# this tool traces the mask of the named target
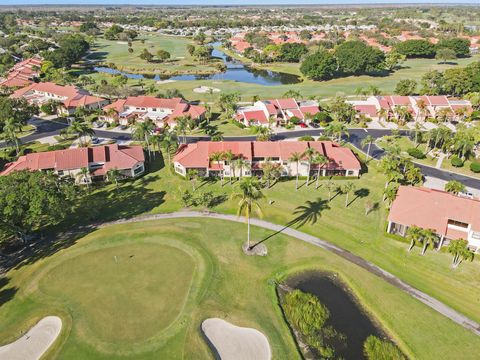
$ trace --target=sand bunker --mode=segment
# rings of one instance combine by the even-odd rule
[[[271,350],[268,340],[265,335],[256,329],[240,327],[233,325],[228,322],[218,318],[211,318],[203,321],[201,328],[216,353],[221,360],[267,360],[271,359]]]
[[[214,93],[217,93],[221,91],[220,89],[206,86],[201,86],[199,87],[195,88],[194,87],[193,92],[198,93],[209,93],[210,91]]]
[[[60,333],[62,325],[62,322],[60,318],[55,316],[47,316],[41,320],[25,334],[16,341],[1,347],[0,348],[0,359],[19,360],[35,360],[40,359],[43,355],[53,343]]]

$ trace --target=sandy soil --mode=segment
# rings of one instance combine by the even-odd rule
[[[210,89],[213,93],[217,93],[221,91],[220,89],[206,86],[201,86],[196,88],[195,89],[194,87],[193,92],[198,93],[209,93]]]
[[[236,326],[228,322],[218,318],[210,318],[202,322],[202,330],[210,343],[209,344],[221,360],[267,360],[271,359],[271,349],[267,338],[264,334],[257,330],[252,328],[245,328]]]
[[[41,320],[25,334],[20,338],[14,342],[0,347],[0,359],[19,360],[35,360],[40,359],[43,355],[53,343],[60,333],[62,325],[62,322],[60,318],[55,316],[47,316]]]

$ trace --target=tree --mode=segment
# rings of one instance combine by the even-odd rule
[[[223,152],[223,160],[227,163],[229,164],[231,172],[230,177],[230,184],[232,184],[232,181],[235,174],[235,163],[234,161],[235,157],[234,153],[230,150]]]
[[[71,209],[76,195],[76,191],[72,182],[67,180],[61,181],[54,173],[46,172],[25,170],[13,172],[7,176],[0,176],[0,230],[5,233],[14,236],[23,242],[27,241],[27,237],[31,232],[59,222],[68,214]]]
[[[247,223],[248,230],[247,231],[247,249],[250,250],[251,249],[250,242],[250,218],[252,213],[256,213],[260,218],[262,215],[262,211],[259,202],[264,196],[260,189],[260,185],[256,177],[249,177],[247,178],[243,178],[238,185],[238,191],[232,194],[232,199],[239,199],[238,207],[237,212],[237,216],[245,216]]]
[[[311,165],[318,153],[314,148],[308,147],[301,156],[307,160],[308,167],[307,176],[307,181],[306,186],[309,186],[310,176],[311,169]]]
[[[427,40],[419,39],[415,39],[413,40],[409,40],[401,42],[395,45],[394,50],[401,54],[406,56],[408,58],[433,58],[435,54],[435,46]]]
[[[357,114],[356,110],[351,103],[347,102],[346,97],[338,95],[333,98],[328,106],[328,109],[332,118],[338,122],[352,122],[355,118]]]
[[[459,193],[465,192],[467,190],[466,189],[465,185],[460,182],[456,180],[449,180],[445,185],[445,191],[456,195]]]
[[[11,117],[7,118],[4,124],[3,129],[3,137],[9,142],[13,143],[15,145],[16,151],[17,156],[20,150],[19,147],[20,143],[19,141],[18,134],[22,129],[22,124],[17,118]]]
[[[162,134],[161,141],[161,145],[167,155],[168,165],[170,168],[171,161],[171,157],[172,153],[176,151],[178,147],[178,141],[175,132],[171,131],[166,131]]]
[[[67,134],[69,134],[77,136],[79,140],[81,146],[85,146],[86,144],[85,138],[88,136],[94,136],[95,134],[94,130],[87,124],[83,122],[78,120],[74,120],[67,129]]]
[[[324,80],[332,79],[335,75],[337,67],[337,63],[335,58],[332,53],[326,50],[322,49],[306,57],[300,66],[300,70],[303,75],[313,80],[319,81]]]
[[[422,256],[424,255],[426,251],[428,246],[431,245],[433,246],[438,239],[436,235],[433,230],[429,229],[423,229],[422,232],[420,240],[423,244],[423,246],[421,254]]]
[[[308,52],[307,49],[306,45],[302,43],[285,43],[280,46],[279,59],[285,62],[299,62],[302,56],[306,54]]]
[[[113,24],[110,28],[105,31],[104,35],[105,39],[110,40],[116,40],[118,35],[124,31],[123,27],[120,26],[116,24]]]
[[[86,167],[82,167],[77,175],[78,179],[82,180],[84,180],[80,182],[84,184],[89,188],[90,181],[90,172],[88,168]]]
[[[406,60],[406,56],[394,50],[388,52],[385,57],[385,67],[388,71],[392,71],[396,69]]]
[[[395,94],[397,94],[403,96],[408,96],[413,95],[415,94],[415,90],[417,86],[417,82],[414,80],[408,79],[404,79],[399,81],[396,85],[395,90]]]
[[[420,93],[427,95],[438,95],[443,94],[444,90],[445,80],[442,73],[437,70],[433,70],[424,74],[421,79],[421,88]]]
[[[218,167],[219,175],[221,179],[221,185],[223,188],[223,171],[221,168],[221,164],[220,164],[224,157],[224,156],[223,152],[219,151],[217,151],[210,154],[209,160],[212,161],[216,162]]]
[[[335,54],[339,70],[340,71],[346,74],[360,75],[362,74],[380,71],[384,66],[385,55],[380,50],[367,45],[361,41],[346,41],[336,47]]]
[[[436,52],[435,58],[438,60],[440,60],[445,64],[447,60],[452,60],[457,58],[455,51],[451,49],[447,48],[439,48]]]
[[[180,116],[175,119],[176,121],[176,125],[175,129],[178,134],[182,136],[181,141],[183,143],[187,142],[186,141],[186,136],[189,120],[189,116]]]
[[[34,114],[38,113],[38,109],[34,106],[29,104],[24,98],[20,99],[12,98],[5,96],[0,96],[0,133],[4,126],[7,119],[14,119],[13,122],[16,123],[20,123],[26,126],[28,119],[29,121]]]
[[[206,36],[205,33],[201,32],[198,33],[198,34],[194,36],[193,40],[199,44],[202,45],[204,44],[206,40]]]
[[[362,148],[363,148],[367,146],[367,153],[366,160],[368,161],[370,154],[370,149],[372,144],[375,140],[375,138],[371,135],[367,135],[363,140],[362,138],[361,144]]]
[[[465,38],[450,38],[448,39],[442,39],[436,44],[437,50],[437,55],[440,50],[444,49],[448,49],[454,54],[455,58],[460,57],[465,57],[470,56],[470,41]]]
[[[329,181],[326,183],[326,187],[328,191],[328,201],[330,202],[332,198],[331,197],[331,192],[338,188],[335,182],[331,181]]]
[[[409,253],[417,243],[420,242],[422,235],[422,231],[423,231],[420,227],[413,225],[408,228],[406,234],[406,239],[411,242],[408,249]]]
[[[299,164],[303,157],[304,156],[300,153],[298,152],[294,152],[290,155],[289,160],[291,162],[295,162],[296,166],[296,184],[295,182],[296,191],[298,191],[298,187],[299,171]]]
[[[246,161],[241,157],[240,157],[235,160],[234,159],[235,164],[235,168],[239,169],[239,180],[243,175],[243,169],[247,167],[248,165]]]
[[[188,44],[186,47],[187,51],[191,57],[194,54],[195,50],[195,46],[191,44]]]
[[[145,121],[135,123],[134,127],[133,128],[132,137],[137,140],[142,141],[146,147],[149,154],[150,156],[150,138],[155,128],[155,124],[149,119],[143,120]]]
[[[118,181],[121,177],[121,172],[115,167],[116,168],[109,169],[107,172],[107,178],[109,182],[114,183],[115,183],[116,188],[118,189],[119,185]]]
[[[324,134],[327,136],[332,137],[335,141],[340,142],[343,135],[347,136],[348,138],[349,134],[348,129],[346,125],[343,123],[339,121],[334,121],[330,123],[324,128]]]
[[[464,68],[451,68],[453,69],[448,69],[443,73],[444,85],[444,92],[449,95],[460,96],[467,93],[471,92],[474,88],[474,79],[470,73]]]
[[[263,173],[263,178],[266,182],[267,186],[266,184],[267,189],[270,188],[272,179],[274,181],[276,181],[281,175],[281,164],[277,163],[271,161],[267,158],[262,167]]]
[[[452,264],[452,268],[457,268],[463,260],[472,261],[474,257],[474,253],[468,248],[468,241],[461,239],[456,240],[452,240],[449,244],[447,248],[448,252],[453,255]]]
[[[145,48],[144,48],[139,56],[142,60],[144,60],[148,62],[152,62],[153,58],[154,57],[152,53],[151,53]]]
[[[191,181],[192,185],[192,191],[195,192],[196,188],[196,183],[198,179],[199,175],[198,170],[194,169],[188,169],[187,172],[187,178]]]
[[[56,68],[69,68],[75,63],[81,59],[82,57],[86,55],[90,47],[90,45],[81,34],[69,34],[61,37],[58,41],[58,46],[55,50],[51,51],[46,51],[42,52],[42,55],[46,61],[48,61]]]
[[[171,57],[171,55],[168,51],[161,49],[160,48],[157,52],[157,56],[160,62],[163,62],[167,60]]]
[[[363,351],[365,356],[367,360],[406,360],[406,358],[403,354],[394,344],[387,340],[383,340],[371,334],[364,343],[363,347]]]
[[[198,61],[205,62],[210,59],[213,48],[210,46],[198,46],[195,50],[193,54],[193,55]]]
[[[348,205],[349,194],[354,191],[355,191],[356,186],[355,185],[353,182],[348,182],[342,187],[342,191],[345,195],[346,193],[345,207],[349,206]]]
[[[323,166],[327,165],[329,163],[329,159],[325,156],[319,153],[318,153],[311,159],[311,163],[317,165],[317,172],[316,183],[315,188],[318,189],[319,185],[320,172]]]

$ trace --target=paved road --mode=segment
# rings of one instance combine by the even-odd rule
[[[449,172],[420,164],[417,165],[424,175],[437,178],[445,181],[454,180],[460,181],[468,187],[480,190],[480,180],[459,174]],[[58,135],[62,129],[68,125],[48,120],[35,119],[34,123],[37,127],[35,133],[22,138],[21,142],[28,142],[49,136]],[[366,148],[362,148],[361,142],[367,135],[371,135],[376,139],[382,137],[391,133],[391,130],[385,129],[349,129],[350,136],[347,140],[360,150],[366,152]],[[319,129],[304,129],[282,132],[274,135],[272,140],[283,140],[295,138],[307,135],[314,136],[320,136],[322,131]],[[95,129],[96,136],[100,138],[110,138],[119,141],[124,141],[131,140],[130,133],[110,131]],[[224,141],[255,141],[256,135],[247,135],[245,136],[225,136]],[[370,153],[373,158],[379,159],[385,154],[384,150],[372,144]],[[210,136],[187,136],[186,141],[190,143],[202,140],[209,140]],[[406,135],[409,131],[400,131],[401,134]],[[0,148],[5,146],[0,141]]]
[[[410,295],[424,304],[443,315],[477,335],[480,335],[480,324],[460,313],[433,297],[417,289],[388,272],[363,258],[331,243],[303,232],[266,221],[258,219],[251,219],[251,224],[263,228],[274,231],[276,233],[281,233],[311,244],[333,253],[352,263],[357,265]],[[163,214],[144,215],[133,218],[98,224],[97,227],[104,227],[117,224],[166,219],[185,218],[210,218],[245,223],[245,218],[231,215],[207,212],[187,211],[189,212],[178,212]]]

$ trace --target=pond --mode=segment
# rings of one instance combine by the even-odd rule
[[[212,57],[220,58],[226,66],[226,71],[219,73],[208,75],[180,75],[170,76],[158,75],[152,76],[130,73],[106,67],[94,67],[95,71],[114,75],[121,74],[133,79],[140,79],[145,78],[157,80],[171,80],[180,81],[203,80],[229,80],[246,83],[250,83],[268,86],[273,86],[299,83],[301,80],[298,76],[291,74],[266,70],[260,70],[251,68],[239,61],[230,57],[219,49],[220,43],[212,43],[213,48]]]
[[[336,330],[346,336],[346,346],[335,350],[336,357],[342,357],[347,360],[352,359],[352,360],[365,359],[363,352],[363,345],[368,336],[374,335],[380,338],[385,338],[385,334],[365,312],[354,298],[349,289],[337,279],[334,274],[330,274],[315,272],[308,272],[290,278],[287,282],[288,286],[316,296],[322,304],[326,306],[330,312],[330,318],[327,323]]]

